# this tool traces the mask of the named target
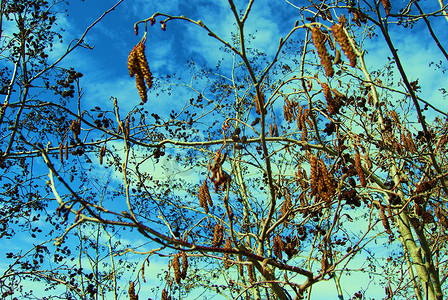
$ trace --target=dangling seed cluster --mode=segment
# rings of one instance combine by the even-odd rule
[[[361,159],[361,157],[359,151],[357,147],[355,147],[355,163],[356,171],[358,175],[360,182],[360,183],[362,187],[366,187],[367,184],[364,172],[362,168]]]
[[[150,72],[148,64],[145,53],[145,45],[142,41],[135,46],[129,54],[128,59],[128,67],[130,76],[132,77],[135,75],[137,89],[138,89],[140,97],[143,103],[147,103],[147,89],[151,89],[153,82],[152,73]],[[146,80],[146,85],[144,84]]]
[[[179,253],[178,253],[173,257],[172,266],[173,267],[175,280],[177,284],[180,284],[181,280],[186,278],[187,271],[188,269],[188,265],[187,256],[185,252],[181,252]],[[181,271],[179,257],[182,257],[182,269]]]
[[[338,24],[334,24],[331,28],[331,29],[336,40],[339,44],[341,47],[345,55],[346,55],[350,62],[350,66],[355,67],[356,65],[357,57],[348,37],[345,32],[343,26]]]
[[[334,70],[332,66],[332,62],[326,48],[325,43],[326,38],[324,36],[319,27],[315,26],[311,28],[313,42],[317,50],[319,58],[320,58],[321,62],[321,64],[324,68],[326,75],[332,78],[334,74]]]
[[[273,242],[273,247],[274,255],[280,260],[282,260],[282,251],[284,251],[285,247],[284,243],[279,235],[278,234],[274,237]]]
[[[259,115],[261,115],[262,109],[264,114],[266,113],[266,109],[264,108],[265,102],[265,98],[263,93],[261,91],[260,93],[260,98],[259,98],[257,93],[255,96],[255,103],[256,113]]]
[[[323,200],[328,204],[331,202],[331,197],[334,196],[334,195],[336,191],[333,178],[330,175],[322,158],[319,161],[319,174],[318,193]]]
[[[276,123],[272,124],[270,124],[269,129],[270,138],[271,137],[278,137],[279,135],[278,127]]]
[[[74,135],[74,139],[77,141],[79,140],[79,136],[81,132],[81,124],[80,120],[73,120],[71,124],[70,128],[72,131]]]
[[[386,12],[386,15],[389,16],[391,7],[390,1],[388,0],[381,0],[383,6]]]
[[[284,113],[285,119],[287,122],[291,122],[296,120],[298,116],[302,116],[301,115],[303,107],[299,107],[299,106],[298,102],[294,101],[291,101],[287,98],[285,98],[285,103],[283,106]]]
[[[223,241],[223,232],[224,226],[221,224],[216,224],[214,230],[213,243],[213,247],[219,247],[222,245]]]
[[[184,279],[185,279],[187,274],[188,268],[188,260],[187,256],[185,252],[180,252],[180,254],[182,258],[182,267],[181,278]]]
[[[181,277],[180,264],[179,259],[177,255],[175,255],[171,263],[171,267],[173,268],[175,280],[178,285],[181,281]]]
[[[334,98],[330,89],[327,83],[322,82],[321,84],[324,95],[327,102],[327,107],[330,115],[334,115],[338,113],[341,106],[341,101],[337,99],[341,98],[340,97]]]
[[[412,135],[409,131],[405,129],[405,132],[401,133],[401,140],[402,144],[406,150],[413,154],[414,154],[417,152],[417,148],[414,142]]]
[[[132,300],[138,300],[138,295],[136,295],[135,291],[134,282],[131,281],[129,287],[128,291],[129,299]]]
[[[379,207],[379,215],[382,222],[383,226],[388,234],[391,234],[392,232],[390,228],[390,226],[388,218],[385,214],[385,210],[384,206],[380,204]]]
[[[289,211],[292,206],[291,196],[288,189],[285,189],[283,193],[284,200],[282,204],[281,211],[281,217],[283,217],[287,215]],[[288,221],[289,220],[294,217],[292,216],[288,216],[286,219],[285,217],[284,224],[286,227]]]
[[[209,207],[207,206],[213,206],[212,198],[211,197],[208,186],[206,180],[205,181],[204,179],[203,184],[199,189],[199,198],[200,206],[205,209],[204,210],[207,214],[209,211]]]
[[[317,157],[313,155],[310,160],[311,171],[310,175],[311,195],[316,195],[318,191],[317,183],[318,181],[318,161]]]
[[[226,252],[223,256],[224,262],[224,267],[225,269],[229,269],[232,265],[232,263],[228,260],[230,257],[231,256],[227,253]],[[229,250],[233,249],[232,248],[232,246],[230,238],[228,237],[224,246],[224,249]]]
[[[162,298],[160,299],[165,300],[171,300],[171,296],[168,296],[168,293],[164,288],[162,292]]]
[[[103,158],[106,153],[106,145],[104,144],[100,150],[99,155],[99,162],[101,166],[103,162]]]

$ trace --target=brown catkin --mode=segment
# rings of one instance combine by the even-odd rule
[[[65,145],[64,149],[65,147],[64,151],[65,149],[65,159],[68,160],[68,141],[66,141]]]
[[[188,260],[187,256],[185,252],[181,252],[182,260],[182,267],[181,278],[184,279],[185,279],[187,274],[188,268]]]
[[[230,256],[228,253],[224,253],[223,258],[225,259],[224,263],[224,267],[225,269],[229,269],[231,267],[232,263],[228,260]],[[224,246],[224,249],[227,250],[231,250],[232,248],[232,244],[230,238],[228,237]]]
[[[248,274],[249,281],[252,285],[253,284],[257,281],[255,279],[253,265],[251,264],[246,264],[246,266]]]
[[[275,137],[278,137],[279,135],[278,127],[276,123],[274,123],[273,129],[273,133]]]
[[[63,145],[61,142],[59,145],[59,158],[61,163],[63,163],[64,158],[63,157]]]
[[[392,118],[396,124],[401,124],[400,120],[397,113],[395,112],[397,111],[390,111],[390,114]]]
[[[168,300],[168,293],[164,288],[162,291],[162,298],[160,299],[164,300]]]
[[[331,28],[331,29],[336,40],[338,42],[342,49],[344,53],[348,58],[352,67],[356,66],[357,57],[351,44],[348,37],[345,32],[343,26],[342,26],[338,24],[334,24]]]
[[[203,184],[199,189],[199,199],[200,205],[203,209],[204,208],[205,213],[207,213],[209,212],[208,203],[212,203],[211,198],[207,184],[205,179],[203,183]]]
[[[223,239],[223,230],[224,226],[221,224],[216,224],[214,230],[213,243],[213,247],[219,247],[222,245]]]
[[[266,113],[266,110],[264,109],[265,101],[264,94],[260,92],[260,99],[256,93],[255,99],[255,103],[256,111],[257,114],[261,115],[262,110],[263,108],[263,113]]]
[[[130,77],[133,77],[138,71],[139,73],[139,67],[137,59],[137,54],[136,45],[131,51],[128,56],[127,66],[128,66],[129,73]]]
[[[103,158],[106,153],[106,145],[103,145],[101,149],[100,148],[99,158],[99,162],[101,166],[103,162]]]
[[[325,43],[325,38],[319,27],[315,26],[311,28],[313,42],[317,50],[319,58],[320,58],[321,62],[321,64],[324,68],[326,75],[332,78],[334,74],[334,70],[332,66],[332,62],[326,48]]]
[[[386,12],[386,15],[389,16],[391,7],[390,1],[388,0],[381,0],[383,6]]]
[[[204,180],[203,184],[203,188],[207,202],[210,207],[213,206],[213,202],[210,194],[208,185],[207,184],[206,180]]]
[[[136,295],[135,291],[134,282],[130,282],[128,291],[129,297],[130,300],[138,300],[138,295]]]
[[[417,148],[413,140],[412,134],[408,131],[406,133],[408,140],[409,145],[411,149],[411,153],[414,154],[417,150]]]
[[[148,89],[151,89],[153,82],[152,74],[150,71],[148,63],[146,58],[145,51],[145,44],[140,42],[137,46],[137,58],[140,69],[148,87]]]
[[[274,255],[280,260],[282,260],[282,252],[284,249],[284,244],[280,236],[278,234],[274,237],[273,242],[273,247]]]
[[[325,99],[326,99],[327,103],[328,110],[330,115],[333,115],[337,113],[339,109],[337,106],[335,101],[332,95],[331,90],[328,85],[327,83],[322,82],[321,84]]]
[[[181,272],[180,268],[179,255],[177,254],[173,257],[172,266],[174,271],[174,275],[176,283],[179,284],[180,284],[181,280]]]
[[[390,234],[392,233],[390,227],[388,219],[386,215],[385,214],[385,210],[384,206],[380,204],[379,207],[379,212],[380,218],[382,222],[383,226],[388,234]]]
[[[329,173],[323,160],[321,158],[320,160],[320,169],[319,173],[320,175],[319,177],[323,182],[326,190],[324,199],[327,203],[330,203],[331,199],[332,195],[333,197],[336,191],[333,180],[330,176],[330,173]]]
[[[302,126],[301,119],[303,111],[303,107],[305,106],[300,106],[298,107],[297,118],[297,126],[299,130],[302,130]]]
[[[317,194],[318,188],[318,162],[317,157],[313,155],[310,160],[311,171],[310,176],[311,191],[311,195],[313,195]]]
[[[355,167],[362,187],[366,187],[367,184],[364,172],[363,171],[362,167],[360,154],[357,147],[355,147]]]
[[[150,89],[153,83],[152,73],[150,72],[148,64],[145,53],[145,46],[143,42],[141,42],[135,46],[129,54],[128,59],[128,68],[130,76],[133,77],[135,74],[136,85],[142,102],[147,103],[147,88]],[[146,85],[144,84],[146,79]]]

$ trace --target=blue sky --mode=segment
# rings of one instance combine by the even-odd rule
[[[233,16],[228,8],[228,1],[171,1],[167,2],[138,0],[134,1],[126,0],[89,32],[86,42],[95,49],[79,49],[72,53],[60,66],[73,67],[84,74],[81,83],[84,93],[83,109],[89,109],[97,105],[112,107],[109,97],[117,97],[124,115],[140,102],[134,79],[129,77],[127,67],[127,56],[134,45],[138,43],[143,33],[143,26],[140,26],[140,34],[135,37],[133,25],[136,21],[150,17],[155,11],[176,15],[184,15],[195,20],[199,19],[219,35],[227,40],[235,29]],[[187,60],[192,57],[201,64],[213,65],[226,54],[219,50],[220,45],[202,30],[184,22],[172,21],[167,24],[167,31],[161,31],[159,23],[149,28],[147,40],[147,55],[151,71],[156,78],[174,73],[185,76],[185,80],[189,80],[189,74],[187,70]],[[437,89],[441,87],[448,87],[447,75],[429,66],[431,61],[439,61],[441,56],[426,32],[425,25],[421,23],[412,30],[404,30],[400,27],[392,28],[392,38],[412,81],[419,78],[423,97],[443,110],[446,105],[446,100]],[[270,58],[274,55],[279,39],[287,34],[295,21],[300,18],[298,11],[285,1],[264,1],[255,1],[245,32],[257,35],[251,45],[267,53]],[[84,30],[106,10],[116,3],[115,1],[74,0],[68,8],[69,17],[61,16],[58,22],[66,31],[63,45],[59,45],[53,56],[62,53],[70,40],[80,36]],[[372,68],[385,65],[387,56],[391,56],[382,39],[367,39],[365,44],[368,51],[366,58],[368,65]],[[157,98],[150,93],[146,106],[149,111],[169,111],[174,106],[184,104],[178,98],[188,97],[188,91],[180,92],[174,97],[161,96]],[[332,282],[324,283],[326,288],[320,288],[319,284],[314,288],[316,299],[335,296],[335,289]],[[434,28],[441,40],[446,41],[448,37],[446,20],[440,18],[434,21]],[[369,280],[361,277],[349,277],[342,285],[352,292],[353,288],[361,284],[356,280]],[[424,9],[437,7],[437,1],[421,3]],[[232,55],[226,55],[223,65],[226,69],[231,65]],[[158,269],[167,265],[152,260],[150,268]],[[376,295],[374,290],[368,297],[383,297],[383,290]],[[243,9],[247,1],[236,1],[236,5]],[[300,1],[289,1],[300,6]],[[297,31],[297,37],[301,36],[303,32]],[[138,243],[146,242],[139,238]],[[147,284],[148,291],[152,284]]]
[[[127,76],[126,62],[129,51],[141,38],[143,31],[142,26],[138,36],[133,35],[133,25],[136,21],[147,18],[155,12],[162,12],[175,15],[184,15],[195,20],[201,20],[219,35],[229,39],[231,31],[235,31],[233,17],[228,7],[228,1],[171,1],[167,4],[163,4],[159,1],[125,1],[92,29],[85,41],[90,45],[95,45],[95,50],[79,49],[63,64],[72,64],[86,76],[82,83],[89,101],[105,101],[111,96],[117,97],[121,103],[129,108],[138,103],[138,94],[133,85],[133,80]],[[149,28],[147,46],[147,55],[152,72],[156,77],[174,73],[181,74],[186,71],[186,60],[194,56],[195,61],[213,66],[224,56],[219,49],[220,45],[203,31],[190,24],[178,21],[172,21],[168,23],[166,31],[161,31],[159,23]],[[424,93],[434,103],[439,103],[437,88],[447,84],[441,73],[428,66],[431,61],[438,61],[441,56],[427,32],[424,23],[420,21],[412,31],[398,26],[390,25],[392,38],[408,72],[413,80],[419,78]],[[280,37],[285,36],[296,20],[300,18],[298,11],[285,1],[257,1],[252,10],[246,28],[246,34],[255,33],[256,37],[251,46],[264,50],[268,55],[273,55]],[[73,1],[69,8],[70,16],[62,25],[67,29],[67,36],[76,37],[104,11],[113,5],[115,1]],[[368,65],[374,67],[386,63],[386,56],[391,56],[383,40],[374,38],[371,40],[367,39],[365,48],[368,52],[366,59]],[[443,29],[446,25],[444,18],[432,19],[434,29],[443,42],[447,34]],[[437,2],[421,3],[424,10],[437,8]],[[236,1],[242,10],[246,1]],[[150,100],[148,106],[156,102],[158,100]],[[294,33],[298,36],[302,35],[301,31]],[[231,60],[229,55],[223,62]],[[299,1],[290,2],[299,5]],[[65,43],[70,39],[66,36]]]

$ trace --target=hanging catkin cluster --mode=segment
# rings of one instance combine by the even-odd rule
[[[285,103],[283,106],[284,113],[285,119],[287,122],[291,122],[296,120],[299,115],[299,106],[298,102],[294,101],[291,101],[287,98],[285,98]]]
[[[327,102],[327,107],[330,115],[334,115],[338,113],[341,106],[341,102],[338,98],[333,97],[331,90],[327,83],[322,82],[321,84],[324,95]]]
[[[386,12],[386,15],[389,16],[391,7],[390,1],[388,0],[381,0],[383,6]]]
[[[76,119],[78,120],[73,120],[71,124],[70,128],[72,131],[74,135],[74,139],[78,141],[79,140],[79,136],[81,132],[81,124],[80,120]]]
[[[140,42],[135,46],[129,54],[128,59],[128,67],[130,76],[132,77],[135,75],[137,89],[138,89],[140,97],[143,103],[147,103],[147,89],[151,89],[153,81],[152,74],[149,69],[149,68],[145,53],[145,46],[144,42]],[[144,84],[146,80],[146,85]]]
[[[304,108],[304,106],[300,106],[298,109],[297,118],[297,125],[298,129],[302,131],[302,141],[306,141],[307,139],[308,130],[307,126],[308,124],[309,129],[313,129],[313,123],[309,118],[309,110],[308,108]]]
[[[255,279],[254,273],[254,269],[252,264],[246,264],[246,266],[248,274],[249,281],[251,284],[255,284],[256,280]]]
[[[321,61],[321,65],[324,67],[326,75],[330,77],[334,76],[334,70],[332,66],[332,62],[326,48],[325,43],[325,38],[319,27],[315,26],[311,28],[313,42],[317,50],[318,54],[319,57]]]
[[[129,299],[132,300],[138,300],[138,295],[136,295],[135,291],[134,282],[131,281],[129,287],[128,291]]]
[[[229,269],[233,264],[233,263],[229,261],[230,255],[227,253],[226,252],[223,256],[224,262],[224,267],[225,269]],[[230,238],[228,237],[224,246],[224,249],[229,250],[233,249],[232,248],[232,244]]]
[[[417,148],[415,144],[411,133],[407,130],[404,131],[406,132],[401,133],[401,142],[405,149],[411,153],[413,154],[417,152]]]
[[[216,224],[214,230],[213,243],[213,247],[219,247],[222,245],[223,241],[224,238],[223,233],[224,226],[221,224]]]
[[[200,206],[205,209],[204,210],[207,214],[209,211],[209,205],[212,206],[213,206],[212,198],[211,197],[208,186],[206,180],[205,181],[204,179],[203,184],[199,189],[199,198]]]
[[[160,299],[165,300],[171,300],[171,296],[169,296],[167,291],[164,289],[163,288],[162,294],[162,298]]]
[[[284,199],[281,209],[281,217],[284,217],[288,212],[291,207],[292,207],[291,196],[288,190],[289,189],[284,189],[283,195]],[[289,218],[286,218],[284,222],[285,226],[286,225]]]
[[[274,237],[273,242],[273,251],[275,256],[280,260],[282,260],[282,251],[284,251],[285,247],[284,243],[279,235],[278,234]]]
[[[331,28],[331,29],[336,40],[338,42],[342,49],[345,55],[346,55],[350,62],[350,66],[355,67],[356,65],[357,57],[351,43],[350,42],[348,37],[344,30],[343,26],[338,24],[334,24]]]
[[[176,254],[173,258],[171,265],[173,269],[174,273],[175,280],[177,284],[180,284],[181,280],[181,275],[180,264],[178,254]]]
[[[106,152],[106,144],[104,144],[100,150],[99,155],[99,162],[101,166],[103,162],[103,157],[105,156]]]
[[[385,214],[385,207],[383,205],[379,204],[379,215],[382,222],[383,226],[388,234],[390,234],[392,233],[391,230],[388,217]]]
[[[178,252],[173,258],[171,265],[173,267],[175,280],[177,284],[180,284],[181,280],[186,278],[187,273],[188,269],[188,263],[187,256],[185,252]],[[180,259],[179,261],[180,256],[182,259],[182,268],[181,270],[180,263]]]
[[[63,143],[60,143],[59,146],[59,155],[60,161],[62,164],[64,160],[63,155]]]
[[[311,195],[316,195],[318,190],[317,181],[318,183],[318,161],[317,157],[313,155],[310,160],[310,165],[311,169],[310,178],[311,191]]]
[[[259,115],[261,115],[262,109],[264,114],[266,113],[266,109],[264,107],[265,103],[265,99],[264,95],[260,90],[260,98],[259,98],[257,93],[255,96],[255,103],[256,113]]]
[[[269,129],[270,138],[271,137],[278,137],[279,135],[278,127],[276,123],[272,124],[270,124]]]
[[[355,145],[355,167],[362,187],[366,187],[367,184],[364,172],[362,168],[361,159],[361,157],[358,149]]]
[[[335,181],[332,175],[328,171],[323,159],[318,160],[316,156],[312,156],[310,159],[311,171],[310,179],[311,189],[311,196],[318,195],[322,199],[328,204],[331,202],[331,199],[334,195],[336,191],[335,185]]]

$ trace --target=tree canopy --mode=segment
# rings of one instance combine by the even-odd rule
[[[6,245],[0,253],[5,261],[0,266],[0,291],[4,299],[193,299],[316,299],[321,296],[343,299],[442,299],[447,296],[448,164],[446,85],[446,42],[447,6],[441,1],[426,2],[354,1],[222,1],[215,3],[196,1],[193,7],[178,6],[179,11],[161,5],[118,1],[100,12],[83,30],[73,29],[80,16],[71,8],[89,4],[74,1],[2,0],[0,22],[1,41],[0,180],[1,240]],[[89,86],[89,75],[104,72],[71,57],[89,52],[99,61],[109,54],[122,65],[118,71],[104,73],[121,78],[127,93],[111,95],[96,92],[109,77]],[[100,27],[117,46],[89,43]],[[122,29],[118,14],[144,7]],[[101,46],[123,51],[102,53]]]

